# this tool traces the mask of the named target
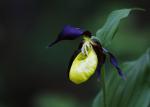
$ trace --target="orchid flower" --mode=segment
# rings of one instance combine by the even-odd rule
[[[69,78],[72,82],[76,84],[80,84],[86,82],[96,71],[98,75],[98,77],[100,77],[101,71],[101,67],[104,65],[107,54],[109,56],[110,62],[116,69],[119,75],[124,79],[125,79],[125,77],[122,72],[118,65],[118,63],[116,57],[101,45],[101,44],[97,39],[91,38],[92,35],[90,31],[84,30],[80,28],[73,27],[69,25],[68,25],[63,28],[63,29],[59,34],[56,40],[47,46],[50,47],[62,40],[73,40],[79,37],[82,37],[82,41],[78,48],[73,55],[70,61],[69,68]]]

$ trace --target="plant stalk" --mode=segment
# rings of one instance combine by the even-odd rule
[[[104,107],[107,107],[106,95],[106,91],[105,78],[105,68],[106,67],[102,66],[101,79],[102,83],[102,87],[103,95]]]

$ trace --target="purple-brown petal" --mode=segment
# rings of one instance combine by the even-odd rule
[[[100,43],[98,43],[100,42],[95,39],[92,39],[92,41],[96,44],[94,45],[93,46],[93,47],[97,55],[98,59],[98,63],[97,70],[96,68],[98,80],[100,80],[101,72],[101,67],[104,66],[105,61],[106,57],[106,56],[103,52],[103,50]]]
[[[119,75],[125,80],[126,78],[121,69],[119,68],[117,60],[114,55],[109,52],[108,53],[110,57],[110,61],[112,65],[116,68]]]
[[[66,25],[63,29],[58,35],[57,39],[55,41],[48,45],[48,47],[50,47],[57,43],[58,42],[62,40],[72,40],[77,38],[81,36],[84,32],[84,30],[79,28],[74,27],[69,25]]]
[[[67,27],[66,25],[60,33],[59,36],[60,39],[64,39],[69,40],[75,39],[79,37],[83,34],[84,30],[83,30],[79,28],[74,27],[69,25],[67,25]]]
[[[97,72],[97,76],[98,82],[100,80],[101,74],[101,67],[102,67],[99,63],[96,70]]]

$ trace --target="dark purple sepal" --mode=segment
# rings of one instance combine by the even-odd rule
[[[74,27],[69,25],[66,25],[60,33],[59,36],[60,39],[72,40],[77,38],[81,36],[83,33],[85,31],[79,28]]]
[[[101,71],[102,65],[103,67],[105,62],[106,56],[103,52],[102,46],[101,46],[100,42],[95,39],[92,39],[92,40],[94,43],[94,45],[92,45],[94,49],[94,51],[95,51],[98,58],[98,64],[96,69],[97,73],[97,77],[99,81],[101,76]]]
[[[56,40],[49,44],[48,47],[48,48],[52,47],[52,46],[60,41],[61,40],[56,39]]]
[[[108,53],[110,57],[110,61],[112,65],[116,68],[119,75],[125,80],[126,80],[126,78],[121,69],[119,68],[117,60],[114,55],[109,52]]]
[[[79,28],[73,27],[69,25],[66,25],[63,29],[58,35],[57,39],[52,43],[47,46],[50,47],[57,43],[58,42],[62,40],[73,40],[81,36],[84,32],[85,31]]]
[[[102,66],[104,66],[106,58],[106,56],[107,55],[103,54],[103,57],[100,57],[98,54],[99,59],[98,57],[98,64],[96,72],[97,70],[97,74],[98,80],[100,80],[101,74],[101,70]],[[101,55],[101,54],[100,53],[100,55]]]
[[[96,71],[97,75],[97,80],[100,81],[101,73],[101,67],[102,67],[99,63],[96,70],[97,72]]]

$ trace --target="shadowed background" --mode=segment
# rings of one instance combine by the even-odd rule
[[[110,49],[120,60],[120,62],[126,61],[133,60],[139,57],[150,45],[150,29],[150,13],[149,8],[150,4],[148,0],[124,0],[120,1],[114,0],[111,1],[105,0],[40,0],[4,0],[0,2],[0,46],[1,50],[0,55],[0,106],[3,107],[90,107],[93,99],[96,95],[98,91],[100,83],[96,81],[97,79],[93,77],[87,82],[83,84],[78,86],[73,84],[68,80],[67,73],[67,68],[69,60],[73,53],[77,48],[81,38],[73,41],[63,41],[55,45],[51,49],[46,48],[48,44],[54,40],[64,25],[68,24],[87,29],[89,29],[94,35],[97,29],[101,27],[104,23],[109,13],[114,10],[124,8],[136,7],[140,7],[147,10],[144,12],[134,12],[126,19],[122,21],[119,31],[110,48]]]

